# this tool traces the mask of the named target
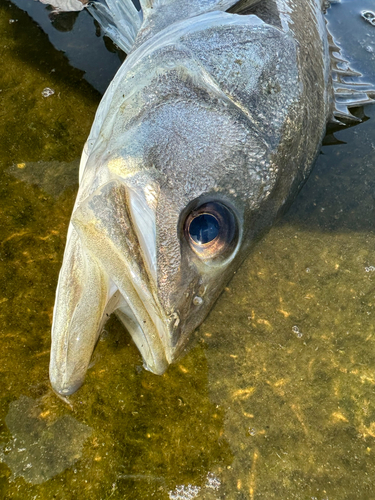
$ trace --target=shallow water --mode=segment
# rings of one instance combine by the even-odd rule
[[[66,404],[53,394],[48,381],[51,314],[67,226],[75,196],[78,160],[100,98],[79,69],[79,57],[70,63],[26,14],[5,0],[0,3],[1,58],[0,93],[0,277],[0,498],[25,500],[74,499],[246,499],[367,500],[375,498],[375,235],[373,222],[375,205],[375,107],[365,109],[368,120],[358,126],[337,132],[326,141],[337,144],[323,147],[315,169],[290,211],[261,241],[233,279],[198,332],[194,348],[161,378],[143,370],[137,349],[115,318],[109,320],[83,387]],[[371,8],[372,1],[348,0],[334,6],[328,14],[332,30],[366,78],[375,81],[375,29],[359,17],[359,10]],[[75,24],[78,51],[84,50],[87,30],[95,35],[95,27],[88,15]],[[104,60],[95,87],[100,89],[112,76]],[[67,52],[71,31],[54,44]],[[45,87],[53,89],[54,95],[42,97]],[[44,7],[38,4],[38,16],[45,16]]]

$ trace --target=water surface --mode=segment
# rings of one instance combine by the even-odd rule
[[[375,150],[375,106],[364,109],[367,117],[361,125],[334,133],[324,146],[313,173],[285,218],[260,242],[237,273],[198,332],[192,350],[160,378],[143,370],[139,352],[115,317],[108,321],[84,385],[66,404],[51,391],[48,378],[51,317],[59,268],[61,264],[67,227],[76,192],[78,160],[98,105],[101,91],[120,62],[119,54],[106,51],[102,38],[97,40],[114,65],[98,61],[98,82],[80,62],[89,35],[95,37],[96,27],[86,13],[78,15],[74,25],[77,56],[69,43],[70,30],[47,36],[24,11],[5,0],[0,3],[1,58],[0,102],[0,498],[27,500],[114,499],[230,499],[367,500],[375,498],[375,238],[374,226]],[[346,0],[329,11],[330,27],[354,62],[353,66],[375,82],[375,28],[361,19],[359,10],[371,8],[371,0]],[[37,14],[29,12],[47,27],[48,15],[39,4]],[[47,98],[41,94],[46,87],[55,92]],[[26,8],[26,0],[17,0],[17,5]]]

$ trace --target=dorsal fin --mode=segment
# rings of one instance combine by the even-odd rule
[[[97,21],[103,30],[124,52],[129,53],[133,46],[138,32],[142,23],[142,12],[138,12],[131,0],[103,0],[102,2],[96,1],[90,2],[87,7],[91,14]]]
[[[54,6],[57,11],[78,11],[86,7],[101,27],[107,36],[127,54],[136,46],[137,47],[155,34],[173,23],[213,11],[226,11],[241,0],[140,0],[141,12],[137,10],[132,0],[39,0],[43,3],[48,3]],[[246,0],[252,3],[260,0]]]
[[[141,12],[138,11],[131,0],[38,0],[42,3],[49,4],[54,8],[54,13],[74,11],[80,11],[86,7],[103,30],[106,35],[110,37],[115,44],[121,48],[124,52],[129,53],[133,46],[138,32],[141,26],[143,17]]]
[[[371,104],[375,103],[375,88],[373,84],[363,83],[361,81],[362,74],[350,68],[349,62],[342,55],[341,49],[327,29],[328,33],[328,37],[331,63],[332,81],[334,93],[333,113],[332,122],[339,122],[343,120],[346,122],[361,122],[361,119],[353,115],[350,111],[351,108],[359,107],[367,104]]]
[[[132,0],[39,0],[43,3],[50,3],[59,11],[78,11],[86,7],[99,24],[107,36],[127,54],[136,46],[139,46],[147,39],[173,23],[199,15],[214,11],[226,11],[240,0],[140,0],[141,12],[137,10]],[[260,0],[247,0],[252,2]]]

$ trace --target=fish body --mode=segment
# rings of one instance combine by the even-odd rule
[[[128,52],[128,56],[111,83],[100,104],[81,159],[79,189],[69,228],[65,253],[57,290],[53,321],[50,377],[53,388],[62,395],[71,394],[81,385],[105,319],[114,311],[125,325],[142,355],[145,368],[159,375],[181,355],[192,333],[204,319],[219,295],[255,242],[274,222],[297,193],[309,174],[320,147],[327,123],[334,113],[335,100],[330,50],[321,0],[265,0],[261,1],[205,0],[143,0],[141,14],[126,0],[119,2],[108,0],[106,4],[90,4],[91,11],[114,40]]]

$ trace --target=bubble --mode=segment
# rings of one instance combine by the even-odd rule
[[[55,91],[53,89],[46,87],[42,92],[42,96],[46,98],[52,95],[54,95]]]
[[[374,26],[375,26],[375,13],[374,13],[371,11],[362,11],[361,16],[362,14],[363,19],[364,19]]]
[[[298,338],[302,338],[303,334],[299,329],[298,326],[293,326],[292,329],[292,331],[296,334]]]
[[[220,488],[221,484],[221,482],[219,478],[212,473],[210,471],[207,475],[206,482],[206,488],[217,490]]]
[[[168,492],[169,498],[171,500],[192,500],[197,497],[201,489],[200,487],[188,484],[187,486],[183,485],[179,486],[176,487],[175,490]]]

